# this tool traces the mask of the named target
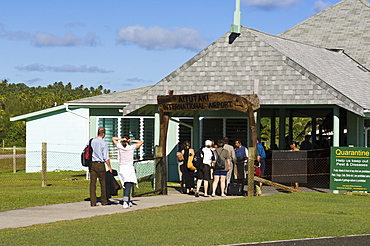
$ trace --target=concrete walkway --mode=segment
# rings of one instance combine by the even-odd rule
[[[68,203],[34,207],[20,209],[0,212],[0,229],[23,227],[37,224],[48,223],[57,221],[78,219],[83,218],[88,218],[96,216],[103,215],[128,212],[136,210],[175,204],[200,201],[223,199],[240,198],[235,196],[219,197],[221,196],[211,197],[205,197],[201,196],[197,198],[196,196],[182,194],[175,190],[168,190],[168,195],[162,196],[139,197],[135,197],[131,200],[134,204],[130,209],[123,209],[121,204],[123,199],[109,199],[113,204],[106,206],[101,206],[91,207],[89,201],[84,201],[73,203]]]
[[[185,195],[174,189],[168,189],[168,195],[162,196],[136,197],[131,200],[134,204],[130,209],[123,209],[121,204],[122,202],[122,198],[109,199],[113,203],[107,206],[103,206],[91,207],[89,201],[84,201],[73,203],[67,203],[44,206],[40,206],[0,212],[0,229],[23,227],[37,224],[48,223],[57,221],[78,219],[83,218],[88,218],[96,216],[118,213],[123,213],[141,209],[191,202],[224,199],[232,199],[241,198],[241,196],[230,196],[222,197],[218,196],[214,197],[196,197],[192,195]],[[287,193],[270,186],[263,186],[263,196],[268,195],[282,193]],[[320,190],[316,189],[314,190],[303,187],[299,188],[305,192],[321,192],[326,193],[331,191],[324,189]]]

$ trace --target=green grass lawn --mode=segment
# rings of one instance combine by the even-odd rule
[[[370,233],[370,196],[312,193],[300,193],[298,194],[287,194],[196,202],[129,212],[104,216],[97,216],[92,218],[58,222],[21,228],[0,230],[0,245],[75,245],[102,244],[159,245],[211,245],[228,244],[331,236],[339,236]],[[47,173],[47,187],[41,187],[41,173],[25,173],[23,169],[14,174],[11,169],[0,169],[0,193],[2,197],[0,204],[0,211],[34,206],[81,201],[89,197],[89,181],[85,179],[85,172],[64,171]],[[122,196],[121,190],[118,197]]]
[[[2,200],[0,203],[0,211],[3,211],[28,207],[38,206],[62,203],[75,202],[82,201],[89,197],[89,181],[85,179],[85,171],[76,172],[72,171],[50,172],[47,173],[47,186],[42,188],[42,177],[41,173],[25,173],[24,170],[14,174],[11,170],[0,172],[0,193],[2,196]]]
[[[370,196],[356,196],[314,193],[272,195],[260,197],[250,197],[189,203],[135,211],[125,213],[68,221],[64,221],[21,228],[0,230],[0,244],[5,245],[71,245],[104,244],[111,245],[116,244],[143,245],[210,245],[231,244],[268,241],[331,236],[339,236],[359,234],[368,234],[370,230]]]
[[[3,168],[0,172],[0,193],[3,199],[0,203],[0,212],[3,211],[28,207],[56,204],[62,203],[77,202],[89,199],[89,180],[86,180],[86,171],[71,171],[47,172],[46,187],[42,187],[42,173],[25,173],[24,168],[15,173],[14,174],[12,169]],[[154,195],[149,193],[153,190],[151,181],[146,181],[139,184],[139,189],[135,187],[134,194],[148,193],[147,196]],[[119,190],[117,195],[112,198],[122,197],[123,193],[123,190]],[[100,185],[97,181],[97,196],[100,196]]]

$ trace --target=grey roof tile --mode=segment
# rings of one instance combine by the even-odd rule
[[[308,19],[280,34],[279,36],[318,46],[326,48],[332,48],[343,49],[348,54],[369,69],[370,69],[370,39],[370,3],[366,0],[344,0]]]
[[[159,82],[144,94],[152,95],[149,100],[142,100],[133,102],[123,110],[127,114],[148,104],[156,104],[156,95],[165,95],[168,90],[174,90],[174,94],[188,94],[206,92],[223,91],[236,94],[251,94],[256,92],[259,96],[261,105],[294,104],[325,104],[329,101],[359,114],[365,108],[370,108],[370,102],[367,98],[370,79],[370,74],[357,68],[358,64],[342,52],[335,52],[264,33],[243,27],[241,35],[230,45],[228,41],[229,32],[176,70],[177,77],[170,75]],[[302,87],[307,86],[315,92],[311,94],[302,93]],[[353,103],[350,108],[339,95],[343,95]],[[355,91],[359,85],[365,89],[359,93]],[[186,87],[180,85],[192,81]],[[167,81],[174,81],[174,84]],[[232,84],[236,86],[227,86]]]
[[[122,105],[130,103],[133,99],[138,97],[148,90],[152,87],[152,85],[150,86],[142,87],[129,90],[119,91],[121,92],[115,92],[107,94],[90,97],[70,101],[65,104],[67,104],[71,105],[90,104],[115,104]]]

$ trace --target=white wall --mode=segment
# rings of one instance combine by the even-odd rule
[[[42,143],[46,141],[48,154],[47,159],[47,171],[52,171],[56,169],[65,170],[86,170],[80,163],[80,155],[89,138],[88,135],[89,119],[89,109],[75,109],[74,112],[87,118],[65,111],[65,109],[48,114],[39,116],[27,121],[26,126],[26,147],[27,151],[26,156],[26,172],[36,172],[41,170],[41,155]]]

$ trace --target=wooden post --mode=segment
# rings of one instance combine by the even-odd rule
[[[13,146],[13,173],[16,173],[17,172],[16,163],[16,146]]]
[[[251,143],[252,147],[249,147],[248,156],[248,187],[247,189],[248,193],[248,197],[253,197],[254,193],[254,163],[256,159],[256,153],[257,139],[256,126],[254,114],[254,109],[253,111],[252,105],[248,105],[249,119],[250,128],[251,132]]]
[[[47,143],[43,142],[42,145],[42,187],[46,187],[46,176],[47,160]]]
[[[162,177],[161,184],[162,195],[167,195],[167,170],[166,153],[167,137],[167,133],[169,122],[169,115],[162,112],[160,112],[160,135],[159,144],[162,150],[162,154],[161,171]]]
[[[256,158],[255,155],[255,148],[253,147],[249,147],[248,150],[248,180],[247,191],[248,197],[253,197],[254,193],[254,162]]]
[[[158,146],[154,149],[156,150],[155,153],[155,190],[156,192],[160,191],[160,194],[162,191],[161,185],[162,183],[162,158],[163,160],[162,148],[159,146]]]
[[[157,185],[160,185],[161,192],[164,196],[168,194],[167,189],[167,171],[166,152],[167,138],[167,134],[169,123],[169,113],[164,113],[162,109],[160,107],[159,111],[160,125],[160,130],[159,147],[161,148],[162,160],[159,164],[158,167],[157,172],[158,170],[161,175],[161,179],[156,182]],[[173,95],[173,90],[169,91],[168,90],[168,95]]]

